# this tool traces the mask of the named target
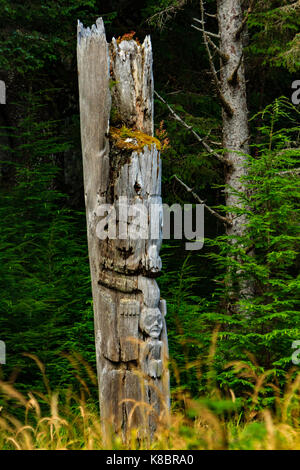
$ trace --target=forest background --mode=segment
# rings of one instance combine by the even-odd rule
[[[0,339],[6,342],[6,364],[1,366],[1,379],[15,385],[21,393],[44,389],[40,368],[34,366],[28,355],[36,355],[45,366],[51,387],[62,389],[71,384],[76,390],[80,384],[74,363],[80,358],[94,368],[95,358],[92,306],[83,193],[76,54],[76,23],[78,18],[86,25],[92,25],[99,16],[103,16],[108,40],[132,32],[141,40],[150,33],[153,47],[155,89],[194,131],[221,155],[223,151],[221,106],[215,89],[201,32],[191,27],[194,17],[199,18],[199,2],[162,0],[120,1],[73,0],[12,2],[0,0],[0,77],[6,84],[6,105],[0,105],[1,181],[0,198]],[[299,105],[292,103],[292,83],[299,78],[300,42],[299,33],[300,3],[293,1],[258,0],[249,16],[244,51],[251,136],[251,154],[248,159],[249,175],[245,183],[250,192],[240,195],[249,224],[243,239],[229,244],[222,221],[209,212],[205,213],[205,242],[202,250],[188,253],[184,248],[185,240],[165,241],[161,251],[163,270],[158,282],[168,306],[167,320],[170,354],[171,385],[175,404],[179,391],[196,399],[217,390],[227,399],[209,405],[221,413],[228,413],[228,397],[240,397],[235,406],[242,413],[251,405],[256,410],[273,407],[289,379],[297,380],[297,366],[287,375],[292,366],[293,342],[299,340],[299,208],[298,204],[299,128]],[[209,206],[223,215],[229,210],[224,205],[224,164],[207,152],[159,99],[155,98],[155,133],[163,142],[163,201],[171,205],[198,202],[173,178],[174,173]],[[232,266],[233,271],[255,282],[255,297],[243,300],[243,308],[250,316],[241,315],[230,309],[226,277],[232,254],[239,251],[242,264]],[[97,403],[97,385],[87,376],[90,402]],[[237,373],[236,367],[226,367],[230,361],[242,361],[249,373]],[[206,28],[217,34],[217,20],[209,15]],[[216,12],[216,0],[206,0],[206,11],[212,15]],[[254,405],[250,397],[256,389],[258,376],[263,377]],[[254,256],[248,252],[254,247]]]

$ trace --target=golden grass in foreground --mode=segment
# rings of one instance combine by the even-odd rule
[[[241,363],[232,363],[238,373],[252,380],[254,386],[250,406],[243,414],[243,423],[239,408],[235,406],[237,400],[232,391],[230,400],[221,397],[218,390],[212,391],[210,398],[206,397],[198,400],[193,400],[186,394],[178,391],[173,394],[174,409],[168,419],[158,419],[158,427],[153,442],[137,440],[137,430],[132,430],[125,445],[119,436],[111,433],[104,440],[97,407],[89,397],[89,389],[85,380],[79,373],[78,363],[83,364],[90,380],[96,387],[97,379],[90,366],[77,356],[70,359],[76,369],[75,373],[81,385],[80,393],[74,393],[70,389],[60,392],[51,390],[45,372],[44,367],[36,357],[28,355],[36,362],[42,372],[46,393],[31,392],[24,396],[9,382],[0,382],[1,398],[3,404],[0,408],[0,449],[17,449],[21,450],[42,449],[48,450],[77,449],[87,450],[104,449],[114,450],[123,449],[133,450],[138,449],[177,450],[206,449],[210,450],[229,449],[243,449],[272,450],[279,449],[300,450],[300,393],[300,374],[290,373],[284,393],[280,395],[275,389],[276,405],[273,410],[265,409],[259,412],[255,411],[259,393],[268,377],[268,372],[257,376],[248,365]]]

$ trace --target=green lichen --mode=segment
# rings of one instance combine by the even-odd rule
[[[161,150],[161,145],[160,141],[156,138],[137,130],[130,129],[125,126],[120,127],[122,128],[110,127],[110,137],[113,142],[115,146],[121,149],[126,149],[134,151],[142,151],[145,146],[152,147],[150,146],[155,145],[158,150]]]
[[[109,82],[109,89],[112,90],[115,85],[119,83],[119,82],[112,79],[110,79]]]
[[[117,127],[117,126],[121,125],[122,121],[122,118],[117,108],[116,108],[112,106],[111,109],[110,118],[110,122],[113,127]]]

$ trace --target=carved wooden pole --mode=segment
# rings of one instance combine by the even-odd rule
[[[107,44],[103,22],[101,18],[90,28],[85,28],[79,21],[77,48],[81,130],[88,243],[93,296],[98,379],[99,383],[100,411],[103,422],[112,424],[115,431],[121,431],[124,438],[131,427],[138,428],[140,436],[153,434],[158,419],[169,411],[169,379],[167,365],[168,351],[165,319],[167,303],[160,299],[160,292],[155,279],[161,268],[159,253],[162,236],[161,166],[159,141],[153,137],[153,87],[151,37],[146,37],[142,45],[136,40],[123,38]]]

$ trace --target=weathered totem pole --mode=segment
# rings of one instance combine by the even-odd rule
[[[107,44],[103,22],[101,18],[89,29],[78,23],[77,51],[79,86],[81,133],[89,257],[92,283],[98,380],[99,380],[100,412],[104,424],[108,423],[125,436],[129,429],[138,427],[140,435],[152,435],[160,418],[168,413],[169,403],[169,378],[167,365],[168,353],[165,317],[166,313],[166,302],[160,298],[160,292],[155,279],[161,268],[159,253],[162,236],[161,166],[159,141],[153,137],[153,88],[152,55],[150,37],[146,37],[143,44],[125,36]]]

